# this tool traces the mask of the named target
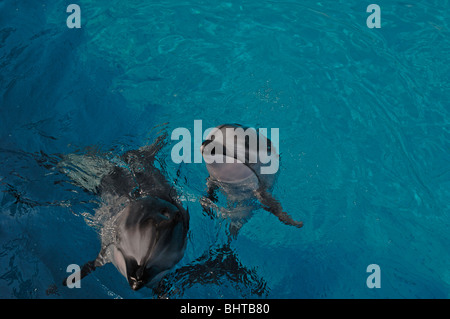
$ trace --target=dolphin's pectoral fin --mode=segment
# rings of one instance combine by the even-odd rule
[[[203,197],[200,199],[200,203],[202,207],[204,213],[212,219],[214,219],[217,215],[214,210],[219,210],[218,206],[208,198],[207,197]]]
[[[232,221],[229,225],[228,242],[229,243],[230,243],[232,239],[236,239],[239,232],[245,222],[244,220],[234,220],[236,221]]]
[[[288,213],[284,212],[281,205],[279,201],[273,197],[270,193],[265,190],[261,188],[254,192],[256,196],[262,205],[263,209],[271,213],[277,217],[281,222],[287,225],[294,226],[300,229],[303,225],[303,222],[299,221],[295,221]]]
[[[97,268],[96,264],[96,260],[92,261],[90,261],[85,264],[81,269],[81,275],[80,279],[84,278],[85,277]]]
[[[218,208],[216,204],[218,200],[217,196],[216,191],[218,187],[215,183],[211,182],[208,177],[207,184],[207,188],[206,195],[201,197],[200,202],[201,205],[204,212],[207,216],[208,215],[212,220],[216,215],[213,210]]]
[[[100,267],[104,265],[106,263],[105,260],[105,254],[108,246],[101,250],[101,251],[95,260],[89,261],[83,265],[83,266],[80,271],[79,277],[79,281],[85,277],[95,270],[95,269]],[[66,277],[63,281],[63,286],[67,286],[67,279],[70,277]]]
[[[94,261],[90,261],[83,265],[83,266],[80,271],[79,278],[79,280],[83,279],[85,277],[97,268],[96,265],[96,260],[92,260]],[[66,277],[63,281],[63,286],[67,286],[67,281],[69,277]]]
[[[214,183],[208,180],[207,183],[207,195],[206,197],[210,200],[215,203],[218,201],[218,197],[217,196],[216,191],[219,187]]]

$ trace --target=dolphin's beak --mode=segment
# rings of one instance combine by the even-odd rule
[[[144,284],[142,280],[137,280],[133,278],[129,280],[129,284],[132,290],[136,291],[140,289]]]
[[[145,284],[143,278],[144,276],[145,266],[140,266],[137,270],[134,276],[133,275],[128,277],[128,281],[131,288],[135,291],[140,289]]]

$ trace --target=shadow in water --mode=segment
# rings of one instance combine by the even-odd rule
[[[207,285],[212,284],[220,286],[230,284],[233,288],[241,293],[242,297],[251,297],[255,295],[259,297],[267,297],[269,290],[266,282],[263,278],[259,277],[255,268],[250,269],[244,266],[239,260],[236,254],[231,248],[229,243],[219,247],[214,247],[210,249],[201,256],[189,264],[178,269],[165,277],[154,291],[158,298],[171,298],[182,297],[185,291],[195,285]]]

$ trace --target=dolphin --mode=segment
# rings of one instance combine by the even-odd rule
[[[254,211],[262,207],[274,215],[285,224],[297,227],[302,227],[303,223],[295,220],[284,211],[279,201],[273,197],[271,192],[277,177],[276,170],[263,175],[261,169],[264,164],[269,164],[260,160],[259,151],[266,150],[274,167],[278,166],[279,156],[276,151],[274,143],[254,129],[237,124],[224,124],[216,127],[211,130],[202,144],[200,150],[210,176],[206,180],[206,194],[200,198],[200,203],[203,209],[211,218],[220,217],[227,221],[229,227],[226,231],[227,237],[224,243],[214,242],[205,253],[193,261],[178,268],[162,280],[156,290],[161,297],[181,296],[184,290],[198,284],[214,284],[219,286],[230,285],[234,286],[244,298],[256,295],[260,297],[267,296],[270,290],[264,278],[258,276],[256,269],[246,267],[240,260],[238,255],[231,245],[241,228],[251,217]],[[227,138],[227,129],[235,130],[241,130],[242,136]],[[226,197],[226,206],[218,207],[219,191]],[[251,145],[251,140],[256,141],[256,145]]]
[[[102,204],[96,211],[94,218],[101,226],[101,250],[95,259],[86,263],[81,269],[79,278],[83,278],[97,268],[111,262],[127,280],[131,289],[137,290],[145,286],[155,286],[169,270],[175,266],[182,258],[186,247],[189,224],[189,213],[180,203],[175,190],[168,182],[160,170],[155,167],[155,157],[157,153],[164,145],[164,136],[160,136],[152,145],[127,152],[114,162],[99,157],[95,155],[66,155],[58,167],[70,177],[74,183],[95,194],[100,196]],[[67,277],[62,284],[67,285]]]
[[[242,226],[251,216],[254,210],[260,207],[276,216],[282,223],[299,228],[303,226],[303,222],[294,220],[289,214],[284,211],[280,203],[271,193],[277,177],[277,171],[263,174],[261,168],[265,166],[261,160],[260,151],[264,151],[265,155],[270,154],[270,158],[278,164],[279,156],[271,140],[264,136],[254,129],[237,124],[223,124],[212,129],[201,146],[200,150],[205,161],[209,176],[207,180],[207,193],[201,200],[202,208],[211,215],[212,208],[216,208],[222,216],[230,220],[230,233],[234,238]],[[221,191],[227,197],[228,209],[219,209],[215,203],[217,203],[217,190]],[[227,138],[227,129],[240,130],[244,133],[246,138]],[[254,205],[257,201],[261,205]]]

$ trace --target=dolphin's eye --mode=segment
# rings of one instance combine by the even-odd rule
[[[169,209],[166,207],[165,207],[160,210],[160,214],[166,218],[170,218],[170,216]]]

